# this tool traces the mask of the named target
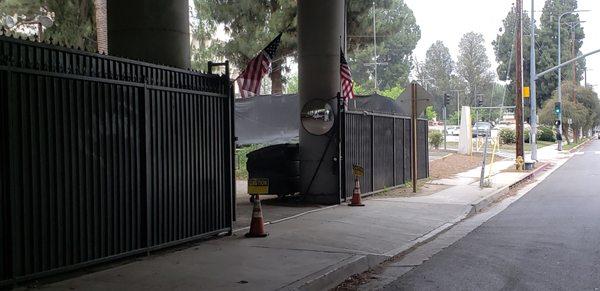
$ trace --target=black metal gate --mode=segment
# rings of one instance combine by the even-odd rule
[[[229,77],[188,71],[0,36],[0,235],[0,285],[63,271],[204,237],[231,231],[234,185],[232,165],[233,138],[232,119],[233,102]]]
[[[373,192],[404,184],[411,179],[411,119],[406,117],[376,113],[341,110],[342,144],[343,165],[342,184],[342,199],[352,196],[354,185],[354,177],[352,171],[352,165],[361,165],[364,169],[364,175],[360,179],[362,193]],[[418,178],[427,178],[429,173],[428,152],[428,127],[427,120],[419,119],[417,123],[418,169]]]

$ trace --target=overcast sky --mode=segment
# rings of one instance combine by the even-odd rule
[[[511,0],[456,0],[452,1],[442,0],[404,0],[413,11],[423,34],[414,53],[419,61],[424,61],[426,51],[433,42],[441,40],[448,46],[455,60],[458,54],[458,44],[463,34],[472,31],[478,32],[484,35],[488,55],[495,71],[496,63],[491,43],[499,32],[499,29],[502,25],[502,21],[515,1]],[[582,24],[586,35],[582,49],[583,54],[600,48],[600,0],[578,0],[580,10],[593,10],[580,14],[580,18],[586,22]],[[600,89],[600,54],[588,56],[588,83],[595,85],[595,89]],[[536,17],[538,21],[545,1],[541,0],[536,0]],[[529,11],[531,6],[531,0],[524,0],[525,9]],[[541,71],[548,68],[537,68]]]

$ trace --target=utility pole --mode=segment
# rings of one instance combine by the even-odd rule
[[[572,69],[572,80],[573,84],[572,95],[572,101],[577,104],[576,91],[576,87],[578,83],[577,76],[577,62],[573,62]],[[571,43],[572,41],[571,51],[572,59],[576,58],[575,41],[575,29],[576,23],[573,23],[569,26],[571,26]],[[580,131],[578,127],[573,127],[574,142],[578,142]]]
[[[524,157],[523,138],[523,85],[523,62],[522,39],[523,32],[522,28],[523,0],[516,0],[516,16],[517,21],[516,26],[517,30],[515,36],[515,48],[516,53],[515,55],[516,59],[515,63],[516,77],[515,83],[516,87],[515,111],[516,129],[516,157]]]
[[[534,0],[531,0],[531,36],[530,59],[530,113],[530,122],[531,128],[530,135],[531,157],[532,161],[537,161],[537,110],[536,83],[536,79],[537,71],[536,73],[535,36],[535,29]]]

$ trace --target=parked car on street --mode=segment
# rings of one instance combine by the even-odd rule
[[[448,126],[447,129],[447,133],[448,135],[457,136],[460,134],[460,127],[458,126]]]
[[[482,136],[485,136],[491,133],[492,125],[488,122],[476,122],[473,127],[472,137]]]

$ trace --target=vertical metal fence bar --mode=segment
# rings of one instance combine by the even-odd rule
[[[363,165],[365,169],[365,176],[361,184],[367,193],[384,189],[388,187],[401,185],[411,178],[410,169],[411,152],[410,148],[412,136],[410,126],[411,120],[407,118],[373,113],[355,112],[345,112],[342,118],[344,123],[342,140],[343,166],[346,173],[341,179],[345,179],[342,183],[344,191],[351,191],[354,186],[350,172],[353,164]],[[424,178],[428,176],[428,151],[426,147],[427,135],[427,125],[425,120],[418,120],[418,135],[419,149],[418,154],[420,161],[419,178]],[[392,157],[391,161],[386,157]]]
[[[398,185],[397,181],[396,172],[397,165],[396,156],[396,118],[393,118],[392,129],[392,150],[393,154],[392,158],[393,178],[393,184],[394,186]]]
[[[370,160],[371,168],[371,173],[370,177],[371,181],[371,192],[376,190],[375,189],[375,174],[376,176],[375,170],[375,166],[376,162],[375,157],[375,117],[373,114],[370,119],[371,125],[371,136],[370,134],[371,142],[370,144],[371,148],[371,162]]]
[[[210,235],[225,230],[231,231],[235,193],[233,161],[233,102],[229,80],[224,77],[202,74],[67,49],[0,36],[0,65],[19,72],[0,71],[0,228],[0,285],[78,267]]]

